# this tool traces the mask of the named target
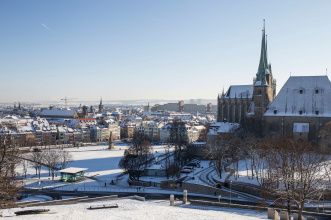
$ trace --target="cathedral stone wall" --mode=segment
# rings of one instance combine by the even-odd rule
[[[264,136],[283,135],[282,134],[295,137],[295,138],[300,139],[312,141],[318,141],[318,133],[324,124],[331,121],[331,117],[312,117],[290,116],[264,116],[263,120],[265,121]],[[294,123],[309,123],[309,133],[303,132],[293,132]]]
[[[241,98],[235,99],[229,99],[219,98],[218,103],[218,116],[217,121],[220,122],[224,122],[239,123],[245,118],[252,101],[252,99]]]

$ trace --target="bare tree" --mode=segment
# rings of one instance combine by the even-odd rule
[[[35,168],[36,172],[36,176],[39,175],[39,179],[40,179],[41,167],[42,166],[44,153],[42,152],[32,152],[29,156],[29,158],[31,165]]]
[[[153,150],[150,144],[150,142],[145,140],[140,144],[135,144],[129,147],[129,149],[125,150],[124,155],[121,159],[119,163],[119,167],[125,170],[125,172],[129,174],[130,178],[136,179],[139,180],[139,179],[142,174],[144,169],[147,165],[151,163],[154,157],[152,151],[153,153]]]
[[[16,167],[20,161],[19,157],[19,153],[14,147],[13,143],[11,139],[12,138],[10,134],[5,132],[5,129],[0,129],[0,209],[11,204],[16,201],[19,196],[19,192],[21,189],[21,182],[15,177],[17,176],[15,170]],[[1,127],[2,128],[6,127],[3,124]]]
[[[170,128],[170,134],[169,143],[175,147],[174,152],[174,162],[178,164],[178,167],[182,167],[185,163],[184,156],[185,151],[188,144],[188,140],[186,126],[184,122],[178,119],[174,119],[172,124]]]
[[[60,164],[60,151],[56,150],[46,150],[48,151],[44,151],[44,156],[43,161],[47,166],[49,170],[49,175],[50,177],[52,173],[52,180],[54,180],[54,173],[57,166],[58,165]]]
[[[71,163],[73,159],[73,157],[71,153],[67,151],[63,150],[61,151],[59,151],[59,160],[61,167],[61,169],[65,169],[69,163]]]
[[[225,146],[222,146],[220,141],[220,137],[215,135],[211,136],[210,136],[207,142],[206,147],[205,149],[204,147],[204,152],[207,156],[213,163],[218,174],[219,174],[220,178],[222,178],[222,172],[224,163],[226,158],[226,153],[225,155],[226,150]]]
[[[222,171],[224,166],[224,170],[228,165],[232,164],[234,168],[235,172],[235,177],[239,176],[238,175],[238,162],[243,156],[241,150],[242,143],[241,139],[236,137],[232,134],[220,134],[216,135],[210,136],[208,140],[206,145],[205,152],[209,159],[213,162],[218,173],[221,179],[222,177]]]
[[[263,144],[265,154],[263,155],[268,167],[266,176],[264,176],[265,180],[263,185],[266,190],[274,193],[277,197],[276,202],[286,205],[288,212],[291,213],[291,204],[294,203],[299,211],[299,218],[301,219],[302,212],[306,203],[311,201],[320,199],[327,188],[328,181],[326,181],[329,171],[324,169],[324,163],[326,159],[325,155],[320,153],[316,148],[312,146],[311,142],[293,139],[288,137],[283,136],[278,138],[273,138],[266,140]]]

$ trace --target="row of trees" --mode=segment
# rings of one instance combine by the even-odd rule
[[[6,131],[5,127],[12,126],[9,124],[0,124],[0,208],[7,206],[16,201],[19,196],[20,191],[23,183],[21,179],[16,171],[17,166],[21,165],[26,179],[26,175],[29,165],[32,165],[36,170],[36,176],[39,172],[39,179],[42,164],[43,165],[49,168],[49,176],[51,173],[54,180],[54,172],[57,167],[60,166],[64,169],[72,160],[72,156],[69,152],[62,150],[49,150],[41,152],[34,152],[27,154],[22,154],[17,147],[20,146],[25,146],[27,142],[26,138],[22,138],[22,136],[13,136]]]
[[[330,177],[331,169],[330,162],[327,155],[318,150],[311,142],[307,141],[298,140],[284,136],[264,139],[259,157],[262,158],[267,168],[265,172],[264,180],[262,186],[268,196],[272,195],[276,197],[275,203],[281,205],[285,205],[289,213],[291,213],[291,205],[295,205],[299,211],[299,218],[301,219],[302,212],[305,204],[320,200],[327,189],[329,189],[331,180]]]
[[[36,172],[36,176],[38,175],[40,180],[40,174],[42,165],[46,166],[48,168],[49,172],[49,176],[52,176],[52,179],[54,179],[54,174],[55,170],[59,167],[62,169],[66,168],[67,166],[73,159],[72,155],[67,151],[63,150],[59,150],[55,149],[57,150],[49,150],[37,152],[32,152],[26,159],[25,157],[26,161],[23,161],[23,165],[22,163],[24,173],[26,178],[26,174],[28,166],[27,161],[34,167]]]
[[[309,141],[298,140],[285,136],[266,138],[247,137],[243,138],[233,135],[222,135],[209,139],[207,144],[206,153],[213,162],[221,178],[223,169],[227,166],[231,164],[235,170],[234,177],[238,178],[238,163],[241,159],[245,161],[248,178],[253,179],[262,187],[265,198],[275,198],[275,204],[287,207],[289,213],[291,213],[291,208],[294,204],[299,211],[300,216],[306,203],[315,200],[321,199],[331,181],[330,161],[327,156]]]

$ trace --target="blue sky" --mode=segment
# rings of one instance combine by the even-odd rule
[[[104,100],[159,99],[179,99],[216,98],[218,93],[230,85],[251,84],[258,67],[263,19],[266,19],[266,32],[268,36],[268,55],[279,90],[290,75],[324,75],[326,67],[331,70],[331,1],[257,1],[169,0],[165,1],[151,0],[110,0],[106,1],[60,0],[54,1],[36,0],[0,0],[0,94],[0,102],[59,100],[65,96],[78,98],[80,100]]]

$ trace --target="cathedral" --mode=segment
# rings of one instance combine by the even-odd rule
[[[241,123],[242,120],[247,117],[253,117],[258,120],[262,120],[262,117],[266,111],[269,104],[271,102],[275,99],[276,91],[276,81],[273,77],[272,72],[271,65],[272,64],[268,63],[267,42],[265,30],[265,24],[263,27],[262,35],[261,52],[258,70],[255,77],[253,79],[253,85],[231,85],[225,94],[223,90],[222,95],[218,95],[217,101],[218,105],[217,112],[217,122],[224,122]]]
[[[323,142],[320,132],[325,124],[331,122],[331,83],[327,75],[307,76],[291,76],[287,81],[279,92],[276,99],[276,81],[273,77],[271,66],[268,62],[267,43],[264,24],[262,35],[261,52],[257,74],[253,79],[253,85],[231,85],[227,91],[218,95],[217,122],[226,122],[242,124],[244,119],[254,119],[255,123],[261,123],[261,132],[262,136],[266,136],[283,135],[292,136],[299,139],[312,141],[314,143]],[[327,150],[331,151],[331,143],[327,142]]]

